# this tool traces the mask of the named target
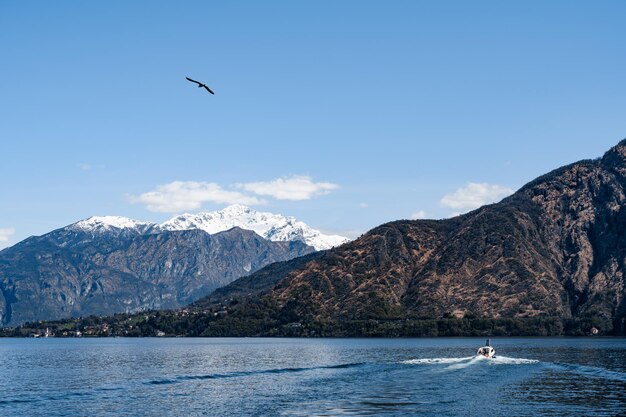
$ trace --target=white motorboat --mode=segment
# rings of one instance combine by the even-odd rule
[[[490,341],[490,339],[487,339],[486,344],[485,346],[479,348],[477,352],[477,356],[482,356],[486,358],[491,358],[495,357],[495,349],[491,346]]]

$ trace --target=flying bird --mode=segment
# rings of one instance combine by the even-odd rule
[[[184,77],[189,81],[198,84],[198,88],[204,88],[210,93],[214,95],[215,93],[206,85],[190,78],[188,77]]]

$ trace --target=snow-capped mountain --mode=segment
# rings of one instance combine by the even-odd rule
[[[124,231],[131,232],[136,232],[137,234],[141,234],[145,233],[158,225],[154,223],[143,222],[120,216],[93,216],[73,224],[69,228],[73,230],[78,230],[95,234]]]
[[[350,241],[346,237],[335,235],[327,235],[290,216],[257,211],[242,205],[236,204],[219,211],[194,214],[185,214],[175,217],[159,226],[163,230],[183,230],[198,229],[203,230],[210,234],[213,234],[236,227],[253,231],[265,238],[272,241],[301,241],[318,250],[328,249]]]
[[[102,315],[150,309],[178,308],[196,300],[242,276],[248,275],[272,263],[286,261],[343,243],[347,238],[325,235],[292,217],[256,211],[236,204],[220,211],[178,216],[160,225],[117,216],[94,216],[40,236],[32,236],[0,252],[0,326],[17,325],[25,322],[95,314]]]
[[[265,239],[253,231],[236,228],[212,235],[200,230],[162,231],[150,224],[117,218],[97,219],[91,218],[40,236],[32,236],[0,252],[0,327],[17,325],[30,321],[59,319],[72,316],[105,315],[149,309],[166,309],[182,307],[237,279],[275,262],[282,262],[314,252],[313,248],[300,241],[276,242]],[[142,234],[145,227],[151,228]]]
[[[264,238],[273,241],[301,241],[318,250],[328,249],[350,241],[346,237],[335,235],[327,235],[290,216],[257,211],[242,205],[236,204],[219,211],[179,215],[161,224],[143,222],[119,216],[94,216],[71,225],[70,228],[75,231],[83,231],[91,234],[114,233],[138,234],[155,233],[162,231],[175,231],[200,229],[212,235],[236,227],[253,231]]]

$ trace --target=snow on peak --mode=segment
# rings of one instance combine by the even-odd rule
[[[140,234],[157,232],[161,230],[171,231],[199,229],[211,234],[218,233],[236,227],[253,231],[264,238],[274,241],[292,241],[299,240],[319,250],[329,249],[349,241],[346,237],[335,235],[327,235],[290,216],[257,211],[246,206],[238,204],[234,204],[219,211],[194,214],[183,214],[175,217],[159,225],[153,223],[143,222],[120,216],[95,216],[85,219],[73,224],[68,228],[90,233],[132,233]]]
[[[78,229],[89,232],[107,232],[115,229],[136,231],[142,233],[154,225],[153,223],[142,222],[128,218],[119,216],[92,216],[92,217],[82,220],[72,225],[72,228]]]
[[[213,234],[236,227],[253,231],[266,239],[274,241],[290,241],[299,240],[319,250],[328,249],[349,241],[346,237],[335,235],[325,235],[293,217],[265,212],[261,212],[239,204],[234,204],[219,211],[194,214],[184,214],[173,218],[160,225],[161,230],[181,230],[198,229],[203,230],[210,234]]]

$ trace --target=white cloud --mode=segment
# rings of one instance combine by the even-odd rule
[[[97,169],[103,169],[104,167],[104,165],[94,165],[87,163],[80,163],[82,164],[78,164],[78,168],[84,171],[89,171]]]
[[[293,175],[294,176],[279,178],[274,180],[262,182],[240,183],[235,186],[258,195],[270,196],[279,200],[308,200],[315,196],[328,194],[332,190],[340,187],[336,184],[325,182],[313,182],[310,177]]]
[[[423,210],[418,210],[411,215],[411,219],[415,220],[420,219],[425,219],[426,217],[427,216],[425,211]]]
[[[514,190],[508,187],[484,183],[470,183],[463,187],[458,189],[453,193],[445,195],[440,201],[441,205],[463,212],[477,208],[483,205],[498,201],[514,192]]]
[[[370,206],[367,203],[363,202],[359,204],[359,207],[363,208],[367,208]]]
[[[13,228],[0,228],[0,242],[8,242],[11,236],[15,233],[15,229]]]
[[[215,183],[187,181],[175,181],[168,184],[158,186],[155,190],[144,193],[138,196],[129,196],[128,198],[131,203],[137,203],[144,204],[148,210],[155,212],[178,213],[184,211],[199,209],[205,201],[220,204],[234,204],[255,205],[264,204],[265,202],[253,196],[249,196],[236,191],[225,190],[219,185]]]

